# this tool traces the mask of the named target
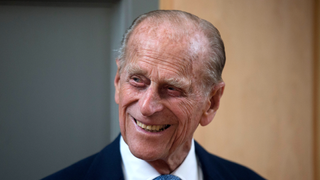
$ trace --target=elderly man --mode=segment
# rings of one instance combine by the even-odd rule
[[[118,69],[114,82],[115,88],[115,100],[119,107],[119,119],[121,134],[116,140],[100,152],[46,178],[46,180],[51,179],[113,179],[143,180],[162,179],[204,180],[211,179],[262,179],[260,176],[245,167],[210,154],[193,140],[193,135],[198,125],[206,126],[212,121],[218,109],[225,85],[222,80],[221,75],[225,62],[224,46],[218,31],[212,24],[189,13],[178,11],[163,11],[159,10],[142,15],[135,20],[124,37],[119,57],[116,61]]]

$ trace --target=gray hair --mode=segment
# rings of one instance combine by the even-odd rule
[[[190,49],[190,55],[198,59],[202,57],[203,67],[204,71],[201,71],[203,80],[202,85],[203,83],[204,88],[209,88],[218,83],[222,81],[221,75],[225,64],[225,55],[224,44],[221,38],[219,31],[209,22],[196,16],[189,13],[177,10],[155,10],[142,15],[135,19],[132,24],[126,32],[123,37],[122,44],[120,49],[118,58],[120,65],[120,73],[124,66],[125,62],[127,46],[129,40],[134,31],[139,24],[144,21],[151,22],[154,26],[160,25],[164,22],[169,22],[171,28],[180,28],[184,33],[179,32],[175,34],[173,38],[179,38],[178,35],[181,38],[189,37],[190,44],[193,44],[196,39],[192,38],[196,32],[206,40],[204,41],[197,39],[201,45],[200,49],[206,52],[201,56],[199,53],[194,55],[193,49]],[[188,27],[186,24],[192,25]]]

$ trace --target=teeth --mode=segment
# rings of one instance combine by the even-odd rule
[[[164,130],[168,128],[170,125],[146,125],[135,119],[136,122],[138,126],[142,128],[147,131],[154,132],[159,132]]]

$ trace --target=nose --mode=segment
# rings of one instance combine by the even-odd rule
[[[141,110],[142,115],[146,116],[150,116],[157,112],[161,111],[163,108],[163,104],[161,103],[161,99],[159,95],[159,93],[156,88],[150,86],[144,93],[142,97],[139,100],[140,112]]]

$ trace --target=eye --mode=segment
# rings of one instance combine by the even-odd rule
[[[135,86],[136,87],[144,87],[145,85],[145,79],[144,81],[143,77],[138,76],[134,75],[135,76],[130,77],[129,81],[131,85]]]
[[[166,90],[168,94],[168,95],[176,97],[180,97],[182,95],[182,91],[178,88],[172,86],[168,86],[167,88],[166,86]]]
[[[138,83],[141,82],[140,78],[136,77],[133,77],[132,80]]]

